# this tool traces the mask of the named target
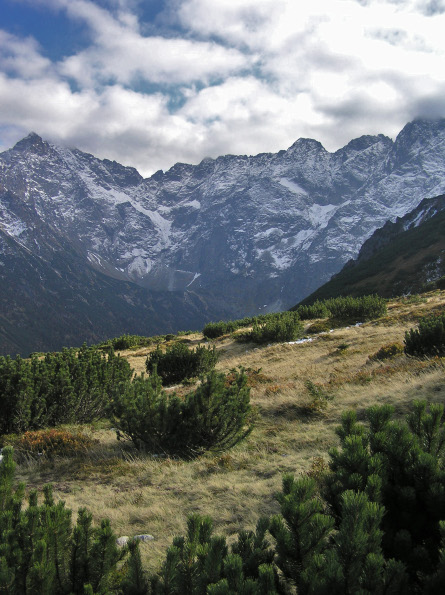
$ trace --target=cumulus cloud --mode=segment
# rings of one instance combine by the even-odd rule
[[[40,54],[41,49],[35,39],[31,38],[22,39],[5,31],[0,30],[0,70],[7,73],[27,79],[32,78],[39,78],[48,74],[52,69],[51,62]]]
[[[151,22],[144,21],[144,3],[139,0],[10,0],[51,10],[83,27],[85,41],[81,48],[49,61],[42,41],[0,30],[0,133],[4,149],[12,138],[34,130],[49,138],[137,167],[144,174],[173,165],[176,161],[199,162],[203,157],[229,153],[255,153],[286,148],[302,135],[316,138],[333,151],[360,134],[381,132],[394,136],[408,120],[419,116],[444,117],[445,2],[441,0],[275,0],[165,0],[162,12]]]

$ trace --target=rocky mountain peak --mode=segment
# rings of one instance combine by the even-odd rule
[[[179,163],[144,180],[135,169],[76,150],[57,147],[32,133],[10,150],[0,155],[0,185],[14,193],[17,200],[29,206],[26,219],[5,200],[0,205],[0,215],[8,242],[20,242],[21,249],[34,253],[39,245],[52,245],[44,230],[56,230],[59,238],[58,245],[70,245],[86,267],[120,283],[130,283],[145,290],[172,292],[186,303],[193,294],[206,312],[218,317],[237,317],[290,307],[326,281],[350,259],[356,256],[362,244],[376,228],[409,212],[426,197],[445,194],[445,120],[410,123],[394,141],[383,135],[365,135],[352,141],[335,153],[330,153],[317,140],[301,138],[286,151],[248,156],[225,155],[214,159],[205,159],[198,165]]]
[[[26,136],[26,137],[19,141],[15,144],[12,150],[16,152],[31,152],[36,154],[43,155],[47,154],[50,149],[50,145],[45,141],[37,134],[34,132],[32,132]]]
[[[287,151],[288,154],[298,154],[311,152],[312,153],[316,153],[320,152],[322,153],[327,152],[323,145],[318,141],[314,139],[308,138],[300,138],[290,146]]]

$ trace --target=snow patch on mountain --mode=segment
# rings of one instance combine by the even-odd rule
[[[313,204],[309,207],[308,212],[308,218],[311,223],[316,227],[320,229],[325,228],[328,224],[330,220],[338,208],[338,206],[330,204],[326,205]]]
[[[27,227],[21,220],[15,221],[11,219],[4,218],[0,223],[0,228],[4,231],[9,235],[16,238],[19,238],[23,232],[27,231]]]
[[[308,195],[307,191],[303,189],[300,185],[293,181],[287,178],[282,177],[279,181],[281,185],[285,187],[293,193],[300,195],[306,196]]]
[[[142,256],[137,256],[131,263],[127,268],[128,273],[134,276],[138,277],[142,277],[150,272],[152,268],[152,264],[151,260],[147,258],[143,258]]]

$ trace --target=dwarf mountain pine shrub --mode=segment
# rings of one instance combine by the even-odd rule
[[[108,520],[103,520],[99,527],[93,527],[91,514],[84,508],[79,510],[76,523],[73,527],[71,510],[67,509],[62,501],[55,503],[50,485],[44,487],[44,503],[39,505],[37,493],[34,489],[29,494],[27,507],[23,506],[24,485],[13,490],[14,468],[12,447],[5,447],[3,451],[3,459],[0,465],[0,592],[10,595],[37,594],[64,595],[68,594],[81,595],[88,593],[105,594],[121,592],[120,584],[123,578],[129,588],[126,593],[135,592],[132,588],[137,586],[135,573],[124,573],[122,578],[115,565],[127,555],[127,548],[119,550]],[[131,558],[128,562],[128,568],[134,567],[134,559],[138,557],[137,546],[133,544]]]
[[[132,375],[132,371],[127,361],[115,355],[113,351],[106,355],[96,348],[83,347],[79,349],[64,349],[58,353],[48,353],[41,359],[33,355],[28,361],[21,358],[0,357],[0,434],[18,433],[69,423],[86,423],[104,417],[113,395],[120,387],[122,383],[128,383]]]
[[[179,342],[167,347],[165,353],[158,345],[157,349],[150,354],[146,361],[146,366],[147,372],[152,373],[155,367],[165,386],[176,384],[188,378],[196,377],[209,372],[216,364],[218,357],[215,347],[198,346],[195,350],[188,348],[186,344]]]
[[[379,526],[382,532],[381,554],[388,562],[392,559],[403,565],[408,576],[413,592],[422,587],[425,577],[435,572],[439,561],[440,539],[439,524],[445,517],[445,476],[443,469],[445,439],[444,406],[434,403],[428,409],[425,402],[416,402],[405,424],[392,420],[394,409],[388,405],[370,408],[367,413],[369,428],[356,422],[355,412],[344,413],[342,425],[338,430],[342,448],[331,450],[331,473],[325,477],[324,493],[336,522],[342,517],[342,495],[349,490],[366,494],[369,500],[384,507],[384,515]]]
[[[330,313],[330,317],[339,320],[346,321],[351,323],[356,322],[361,322],[378,318],[386,314],[387,310],[386,300],[380,296],[374,295],[367,295],[369,296],[355,297],[350,296],[333,298],[324,301],[324,304]]]
[[[303,327],[296,313],[286,312],[272,318],[261,324],[255,322],[251,331],[243,334],[242,341],[251,341],[259,344],[292,341],[300,338],[303,334]]]
[[[202,332],[205,337],[211,339],[217,338],[226,334],[232,333],[240,327],[237,321],[230,321],[226,322],[222,321],[217,322],[211,322],[206,324],[203,329]]]
[[[131,439],[137,448],[151,452],[190,457],[198,456],[207,450],[222,451],[230,448],[248,435],[252,429],[250,398],[250,389],[247,385],[247,377],[244,372],[233,372],[229,378],[221,373],[211,372],[195,390],[181,399],[175,394],[169,394],[164,391],[155,367],[150,377],[139,376],[120,394],[116,396],[114,404],[114,422],[120,436]]]
[[[308,320],[320,318],[326,318],[331,314],[327,307],[325,303],[318,300],[310,305],[302,305],[298,306],[295,310],[298,314],[301,320]]]
[[[418,356],[441,356],[445,355],[445,313],[438,315],[425,317],[420,321],[417,329],[411,329],[405,333],[405,353],[409,355]]]
[[[158,579],[153,581],[153,594],[167,595],[277,595],[278,580],[276,570],[272,565],[274,553],[265,537],[268,524],[267,519],[260,519],[255,532],[241,532],[238,536],[238,541],[232,545],[231,553],[224,537],[213,535],[212,520],[208,517],[202,517],[196,514],[188,518],[186,536],[175,538],[171,547],[169,548]]]

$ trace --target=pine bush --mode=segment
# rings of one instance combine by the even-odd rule
[[[445,422],[443,405],[431,405],[428,410],[426,402],[416,402],[406,424],[392,420],[393,408],[389,406],[371,407],[368,411],[369,429],[357,422],[354,412],[349,412],[343,416],[343,422],[338,431],[341,442],[341,449],[332,449],[331,454],[331,473],[325,477],[325,495],[335,518],[341,518],[341,495],[348,490],[366,493],[370,500],[384,506],[385,512],[381,523],[382,537],[382,552],[386,560],[393,558],[404,565],[414,589],[419,587],[425,576],[434,572],[437,564],[440,546],[439,522],[445,518],[445,477],[442,466],[445,452]]]
[[[48,595],[82,595],[86,593],[104,594],[121,592],[117,565],[127,553],[127,548],[119,550],[108,520],[102,520],[100,527],[93,527],[91,514],[85,509],[79,509],[76,525],[72,524],[72,513],[62,501],[55,503],[50,485],[44,487],[44,503],[39,505],[36,490],[30,490],[27,507],[23,506],[24,486],[20,485],[13,491],[14,467],[12,447],[5,447],[0,465],[0,591],[9,595],[37,594]],[[128,587],[126,592],[146,595],[148,591],[136,591],[137,581],[134,571],[124,573],[123,580]]]
[[[409,355],[418,356],[441,356],[445,355],[445,313],[435,316],[429,316],[420,321],[417,329],[411,329],[405,333],[405,353]]]
[[[330,314],[325,302],[321,302],[318,300],[310,305],[302,305],[298,306],[295,310],[298,314],[301,320],[308,320],[320,318],[327,318]]]
[[[198,346],[195,350],[188,348],[186,344],[179,342],[168,347],[164,353],[158,345],[156,350],[152,352],[146,361],[146,369],[151,374],[156,367],[157,373],[165,386],[176,384],[186,379],[199,376],[208,373],[216,364],[218,357],[215,347]]]
[[[362,322],[380,317],[386,314],[387,308],[385,299],[375,295],[366,295],[368,296],[356,297],[351,296],[332,298],[324,301],[323,303],[330,313],[330,316],[338,320],[347,321],[351,323],[356,322]]]
[[[260,344],[268,343],[293,341],[301,337],[303,333],[303,327],[297,314],[287,312],[272,318],[262,324],[254,323],[252,331],[246,334],[244,340],[251,341]]]
[[[229,321],[227,322],[221,321],[217,322],[213,322],[207,323],[204,327],[202,332],[205,337],[211,339],[217,338],[226,334],[232,333],[239,328],[238,321]]]
[[[119,390],[122,384],[130,381],[133,372],[125,359],[116,356],[112,350],[107,356],[96,348],[83,347],[79,349],[65,349],[58,353],[48,353],[41,359],[34,355],[29,361],[18,357],[14,360],[9,357],[0,357],[0,434],[22,433],[28,430],[35,430],[67,423],[86,423],[105,416],[114,393]]]
[[[120,436],[131,439],[136,447],[151,452],[190,457],[198,456],[207,450],[222,451],[230,448],[248,435],[252,429],[250,398],[250,389],[247,385],[247,377],[244,372],[234,372],[229,379],[222,373],[211,372],[195,390],[181,399],[175,394],[167,394],[162,387],[161,380],[155,368],[150,377],[138,376],[124,392],[116,396],[114,406],[114,422]]]
[[[168,550],[160,575],[153,583],[153,592],[158,595],[277,595],[278,577],[272,565],[273,552],[265,539],[265,533],[268,521],[260,520],[256,532],[243,533],[232,547],[231,553],[224,537],[213,535],[212,519],[195,514],[188,517],[186,536],[176,537]]]

